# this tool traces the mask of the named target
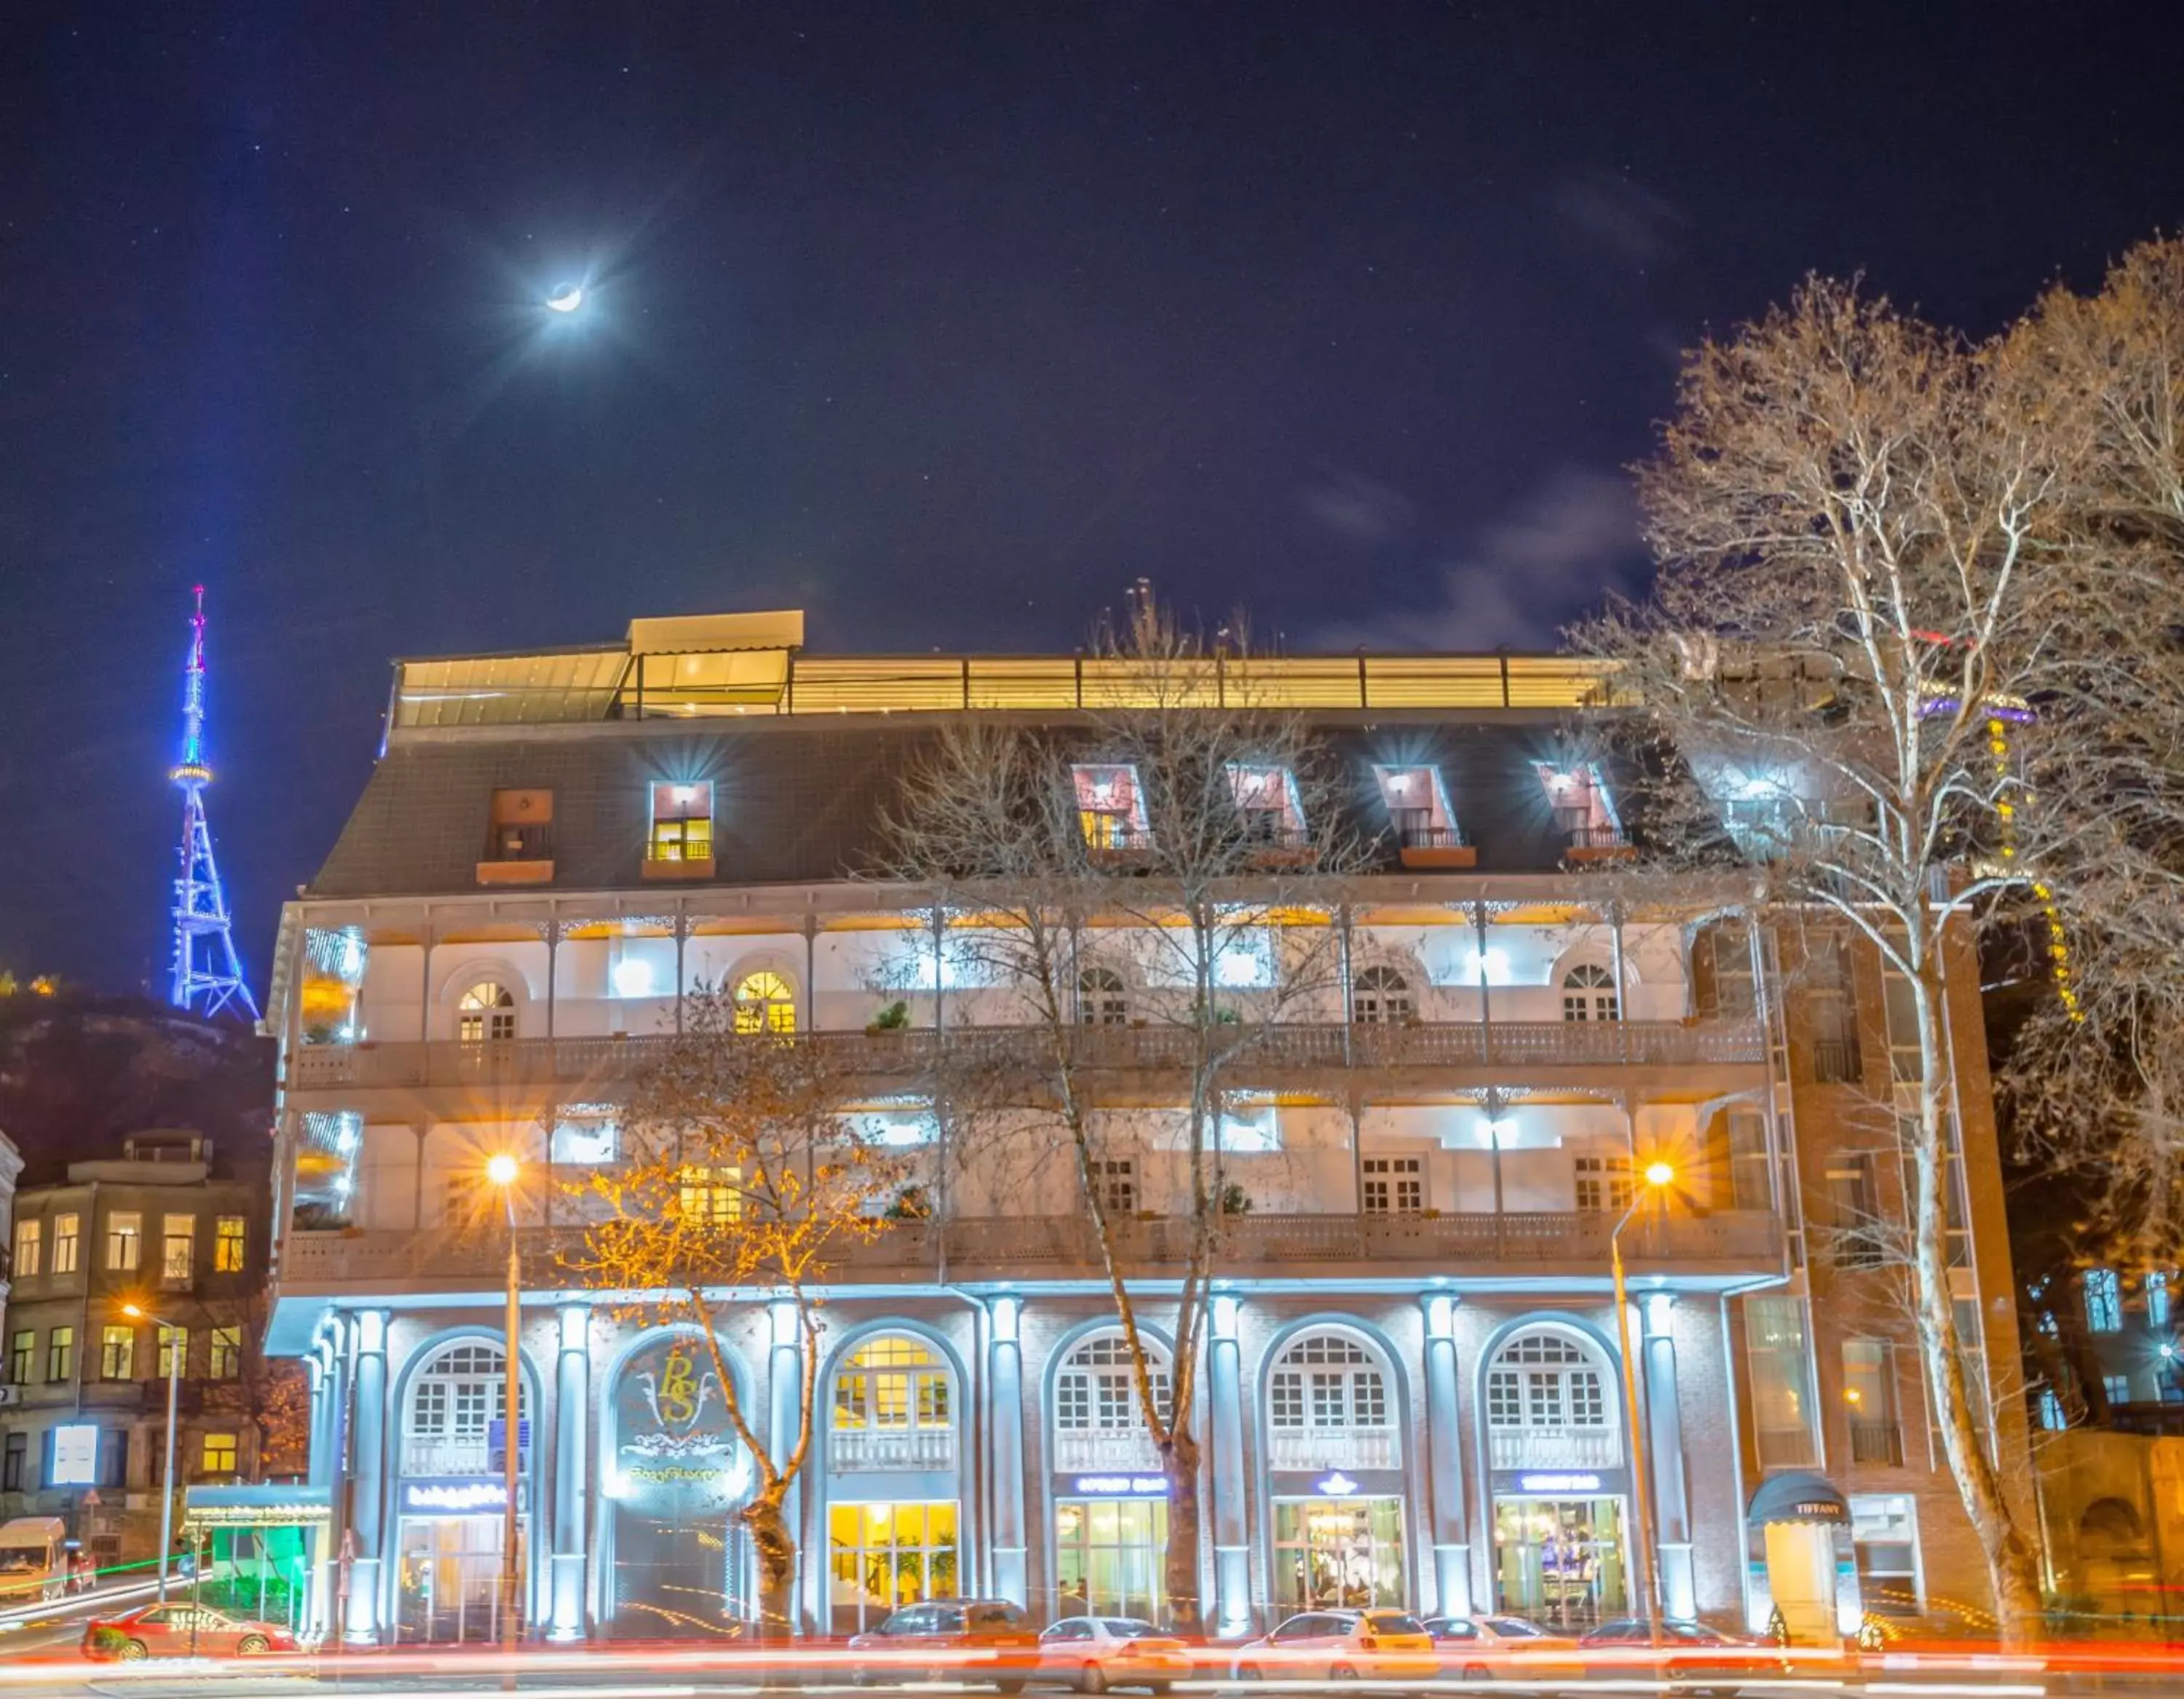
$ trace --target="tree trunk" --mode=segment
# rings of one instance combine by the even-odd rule
[[[1204,1633],[1204,1611],[1200,1596],[1201,1449],[1195,1438],[1178,1427],[1166,1450],[1168,1491],[1168,1526],[1165,1559],[1165,1579],[1170,1625],[1175,1633],[1190,1638]]]
[[[783,1513],[782,1493],[778,1490],[755,1497],[738,1514],[751,1536],[758,1568],[759,1638],[763,1641],[791,1639],[795,1630],[794,1596],[796,1548]]]

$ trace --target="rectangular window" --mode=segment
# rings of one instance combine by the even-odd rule
[[[42,1273],[43,1222],[38,1219],[20,1221],[16,1226],[13,1272],[16,1278],[35,1278]]]
[[[2114,1269],[2098,1268],[2087,1271],[2082,1279],[2087,1329],[2095,1333],[2119,1332],[2121,1323],[2119,1277]]]
[[[1891,1345],[1885,1340],[1852,1339],[1843,1341],[1841,1350],[1853,1462],[1897,1467],[1902,1462],[1900,1433],[1894,1407],[1894,1367]]]
[[[242,1330],[239,1325],[213,1328],[209,1338],[209,1374],[214,1380],[232,1380],[239,1378],[242,1371]]]
[[[161,1274],[163,1284],[186,1285],[193,1279],[194,1245],[196,1219],[192,1214],[168,1214],[164,1217],[163,1248]]]
[[[1093,1164],[1100,1183],[1102,1209],[1109,1217],[1131,1217],[1137,1212],[1138,1199],[1134,1159],[1106,1159]]]
[[[53,1242],[52,1272],[56,1275],[74,1273],[78,1268],[80,1232],[80,1216],[72,1211],[53,1217]]]
[[[2147,1323],[2150,1329],[2166,1329],[2170,1322],[2170,1283],[2165,1273],[2156,1271],[2146,1274],[2143,1284]]]
[[[2108,1374],[2102,1377],[2105,1399],[2111,1407],[2133,1402],[2129,1376],[2119,1374]]]
[[[1134,767],[1126,764],[1075,765],[1072,776],[1080,827],[1087,848],[1095,850],[1122,850],[1147,847],[1150,842],[1145,802]]]
[[[1818,1461],[1814,1423],[1817,1410],[1813,1391],[1805,1301],[1797,1298],[1756,1297],[1745,1300],[1745,1328],[1759,1459],[1763,1468],[1809,1467]]]
[[[491,803],[491,834],[484,860],[492,862],[541,861],[552,860],[551,832],[554,793],[549,789],[494,789]]]
[[[1423,1161],[1418,1157],[1369,1157],[1362,1159],[1364,1211],[1368,1213],[1418,1213],[1424,1210]]]
[[[187,1343],[188,1331],[186,1328],[170,1329],[163,1326],[158,1329],[158,1378],[163,1380],[175,1377],[187,1378]]]
[[[1584,1213],[1621,1213],[1629,1207],[1633,1195],[1630,1159],[1626,1153],[1575,1156],[1573,1161],[1575,1208]]]
[[[2051,1431],[2061,1431],[2068,1425],[2063,1402],[2053,1388],[2042,1388],[2039,1393],[2037,1407],[2040,1424],[2042,1429]]]
[[[130,1442],[131,1435],[126,1428],[102,1433],[95,1428],[91,1429],[96,1451],[98,1485],[109,1490],[125,1490],[128,1483]]]
[[[1768,1211],[1774,1206],[1769,1180],[1770,1164],[1765,1119],[1759,1110],[1747,1107],[1730,1109],[1725,1115],[1732,1203],[1738,1210]]]
[[[8,1379],[19,1387],[27,1384],[31,1380],[36,1334],[33,1329],[19,1329],[11,1335],[8,1365]]]
[[[1877,1615],[1908,1618],[1919,1616],[1923,1607],[1919,1585],[1915,1505],[1908,1495],[1850,1495],[1852,1536],[1864,1608]]]
[[[214,1272],[222,1273],[238,1273],[244,1271],[247,1249],[247,1228],[245,1217],[239,1215],[223,1215],[216,1217]]]
[[[685,1166],[678,1173],[678,1207],[684,1220],[715,1227],[739,1221],[743,1205],[739,1166],[724,1168]]]
[[[1885,1259],[1885,1242],[1875,1204],[1871,1157],[1864,1152],[1838,1152],[1830,1157],[1824,1173],[1830,1213],[1831,1241],[1836,1263],[1847,1268],[1869,1268],[1880,1266]]]
[[[125,1323],[108,1323],[102,1329],[101,1349],[101,1378],[109,1380],[125,1380],[134,1379],[136,1329]]]
[[[133,1272],[138,1268],[142,1261],[142,1222],[141,1214],[135,1212],[112,1212],[107,1216],[106,1239],[106,1267],[112,1272]]]
[[[203,1436],[200,1469],[201,1475],[209,1477],[233,1475],[238,1471],[238,1436],[233,1433],[207,1432]]]
[[[1923,1078],[1920,1033],[1915,989],[1910,978],[1885,967],[1883,975],[1884,1009],[1890,1049],[1892,1078],[1897,1083],[1917,1083]]]
[[[48,1383],[65,1382],[72,1379],[74,1373],[73,1357],[75,1340],[75,1329],[71,1326],[58,1326],[49,1331],[45,1378]]]
[[[0,1447],[0,1491],[20,1492],[26,1490],[25,1479],[27,1459],[27,1434],[14,1431],[6,1436],[3,1447]]]
[[[710,861],[714,853],[712,835],[713,788],[710,781],[683,783],[657,783],[651,786],[652,816],[647,856],[654,861]]]
[[[1274,846],[1302,844],[1306,827],[1295,776],[1285,767],[1232,763],[1228,769],[1232,798],[1246,842]]]

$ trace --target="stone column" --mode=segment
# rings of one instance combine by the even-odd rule
[[[1026,1561],[1026,1507],[1024,1488],[1022,1371],[1020,1340],[1021,1301],[1011,1294],[993,1300],[985,1429],[992,1461],[992,1584],[995,1592],[1022,1607],[1028,1605]]]
[[[357,1312],[354,1401],[354,1447],[351,1530],[354,1553],[347,1610],[346,1639],[352,1644],[376,1644],[380,1635],[382,1560],[388,1478],[387,1433],[390,1414],[386,1341],[388,1312],[381,1309]]]
[[[1215,1632],[1227,1636],[1240,1633],[1250,1624],[1251,1605],[1245,1512],[1248,1490],[1244,1461],[1239,1299],[1220,1294],[1212,1298],[1208,1373],[1212,1463],[1212,1516],[1215,1565]]]
[[[549,1638],[558,1642],[582,1640],[585,1633],[587,1439],[588,1428],[588,1307],[569,1304],[560,1308],[554,1435],[554,1459]]]
[[[1696,1616],[1696,1596],[1687,1481],[1681,1425],[1677,1362],[1672,1330],[1674,1294],[1652,1291],[1641,1300],[1647,1443],[1657,1543],[1657,1569],[1663,1611],[1669,1618],[1689,1620]]]
[[[768,1456],[777,1468],[784,1465],[793,1449],[799,1424],[800,1398],[801,1342],[796,1305],[783,1301],[770,1306],[771,1347],[769,1356],[769,1418],[766,1436]],[[791,1596],[798,1611],[809,1609],[804,1583],[811,1573],[801,1516],[801,1484],[791,1484],[783,1501],[783,1520],[796,1535],[797,1563],[801,1572],[792,1585]],[[806,1468],[824,1469],[825,1461],[816,1435]],[[818,1422],[820,1396],[815,1396],[814,1423]]]
[[[1421,1301],[1425,1317],[1425,1382],[1429,1448],[1429,1516],[1439,1612],[1460,1616],[1471,1612],[1471,1581],[1463,1494],[1462,1447],[1459,1423],[1457,1361],[1453,1331],[1457,1299],[1451,1294],[1429,1294]]]

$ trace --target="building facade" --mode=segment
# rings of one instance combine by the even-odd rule
[[[821,1631],[854,1631],[903,1602],[952,1593],[1157,1614],[1167,1506],[1072,1170],[1039,1141],[943,1139],[933,1084],[950,1045],[1022,1042],[1022,1008],[913,893],[865,877],[903,769],[944,716],[1028,714],[1067,736],[1128,682],[1086,660],[812,660],[793,616],[637,622],[621,646],[401,664],[382,760],[326,866],[286,911],[269,1015],[282,1040],[272,1348],[310,1366],[313,1486],[333,1521],[319,1571],[318,1623],[360,1643],[490,1637],[506,1505],[501,1206],[480,1184],[489,1155],[524,1160],[518,1532],[526,1624],[556,1639],[713,1632],[751,1613],[752,1561],[730,1518],[752,1475],[705,1385],[710,1356],[684,1332],[645,1326],[557,1271],[573,1233],[561,1181],[618,1159],[617,1106],[700,984],[728,987],[753,1027],[831,1047],[861,1129],[922,1164],[918,1200],[829,1281],[811,1462],[794,1492],[802,1615]],[[1599,682],[1578,664],[1496,656],[1257,662],[1256,697],[1304,713],[1375,859],[1314,914],[1284,913],[1215,968],[1240,1021],[1280,1008],[1228,1083],[1218,1139],[1245,1212],[1228,1222],[1209,1305],[1196,1429],[1206,1453],[1201,1590],[1214,1632],[1238,1636],[1294,1609],[1346,1602],[1516,1612],[1574,1629],[1634,1607],[1641,1466],[1661,1593],[1670,1613],[1830,1635],[1865,1610],[1977,1616],[1985,1574],[1930,1430],[1922,1375],[1869,1229],[1902,1214],[1890,1101],[1909,1078],[1875,959],[1821,933],[1762,933],[1701,893],[1600,880],[1629,854],[1611,772],[1571,759],[1563,730]],[[1176,1300],[1180,1069],[1154,1005],[1174,990],[1124,939],[1075,988],[1109,1130],[1101,1182],[1151,1332]],[[2014,1364],[2016,1345],[1973,965],[1961,987],[1957,1245],[1965,1317],[1987,1362]],[[793,1438],[800,1350],[791,1316],[754,1301],[722,1344],[777,1451]],[[1073,773],[1089,845],[1128,842],[1132,777],[1089,760]],[[1341,927],[1340,972],[1303,997],[1277,997],[1301,927]],[[1295,787],[1239,770],[1236,807],[1292,806]],[[1628,1312],[1613,1302],[1609,1237],[1623,1221]],[[1661,1161],[1672,1192],[1632,1212],[1636,1178]],[[1639,1395],[1635,1443],[1622,1390],[1626,1332]],[[2005,1409],[1990,1440],[2021,1455],[2023,1428]]]
[[[127,1138],[119,1156],[70,1163],[65,1183],[27,1188],[19,1195],[12,1234],[14,1283],[4,1317],[6,1407],[0,1409],[0,1516],[60,1515],[98,1564],[134,1562],[157,1556],[165,1470],[168,1378],[177,1371],[174,1485],[258,1479],[267,1423],[295,1418],[277,1384],[293,1377],[292,1365],[270,1371],[260,1345],[269,1243],[267,1189],[262,1179],[215,1174],[212,1141],[190,1131],[150,1131]]]

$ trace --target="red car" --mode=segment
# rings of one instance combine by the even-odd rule
[[[176,1602],[146,1606],[115,1617],[93,1619],[86,1624],[81,1648],[86,1657],[101,1661],[136,1661],[152,1657],[246,1657],[273,1652],[294,1652],[301,1648],[287,1627],[232,1616],[209,1607]]]

